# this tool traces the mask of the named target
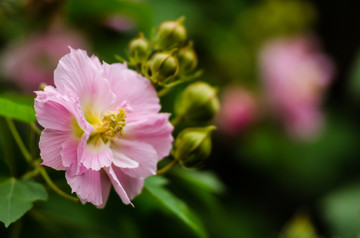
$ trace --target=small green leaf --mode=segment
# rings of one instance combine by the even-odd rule
[[[0,106],[1,110],[0,111],[0,115],[11,118],[19,120],[30,123],[36,121],[35,112],[34,108],[31,106],[17,102],[15,102],[5,98],[0,98]]]
[[[29,210],[32,208],[34,202],[38,200],[47,200],[47,193],[43,186],[33,181],[24,179],[18,180],[14,178],[11,178],[0,184],[0,219],[5,225],[7,227],[22,216]]]
[[[180,169],[173,169],[173,174],[192,185],[195,186],[200,189],[205,190],[212,193],[220,194],[224,192],[225,190],[225,186],[215,174],[211,172],[207,171],[190,170]]]
[[[145,189],[159,202],[167,209],[183,221],[187,225],[200,237],[207,237],[206,233],[201,222],[198,218],[195,213],[192,212],[186,204],[186,203],[181,200],[175,196],[164,187],[167,183],[167,180],[165,178],[158,176],[153,176],[146,179],[145,184]]]

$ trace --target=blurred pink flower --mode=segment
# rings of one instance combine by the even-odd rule
[[[316,136],[321,128],[323,123],[323,117],[321,107],[325,91],[331,83],[334,73],[334,66],[331,60],[327,56],[320,52],[316,43],[312,38],[299,37],[291,39],[279,39],[269,43],[264,47],[261,53],[260,58],[262,78],[264,82],[267,93],[270,106],[274,113],[283,121],[288,132],[293,136],[299,138],[310,138]]]
[[[104,25],[118,32],[129,32],[133,31],[136,27],[136,23],[134,19],[129,16],[122,14],[118,14],[116,15],[112,15],[106,18],[104,22]]]
[[[221,107],[220,111],[217,116],[217,122],[219,129],[225,133],[231,135],[235,135],[241,132],[245,129],[252,123],[253,123],[257,116],[257,105],[256,100],[253,94],[249,91],[239,86],[228,86],[224,91],[221,100]]]
[[[68,46],[79,48],[86,48],[86,44],[80,35],[75,32],[62,31],[62,30],[57,29],[47,32],[39,33],[21,41],[10,45],[2,57],[1,68],[6,77],[12,80],[25,92],[31,93],[39,88],[39,85],[43,82],[50,85],[53,85],[53,72],[60,58],[68,52]]]
[[[111,183],[125,205],[129,204],[133,198],[141,192],[146,177],[156,174],[158,161],[169,154],[173,139],[171,135],[173,128],[168,119],[169,113],[159,113],[160,106],[157,94],[150,81],[134,71],[127,68],[126,64],[101,64],[96,56],[88,57],[84,50],[72,50],[61,59],[54,73],[55,87],[47,86],[44,91],[36,91],[35,107],[37,120],[44,128],[39,143],[43,164],[58,170],[66,170],[66,178],[73,191],[77,193],[83,203],[90,202],[99,207],[104,207],[109,195]]]

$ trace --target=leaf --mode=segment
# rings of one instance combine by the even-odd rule
[[[2,183],[0,185],[0,219],[5,225],[7,227],[22,216],[29,210],[32,208],[34,202],[38,200],[47,200],[47,193],[42,185],[30,180],[10,178]]]
[[[167,184],[167,180],[165,178],[158,176],[153,176],[146,179],[145,184],[145,189],[168,210],[171,212],[187,225],[200,237],[207,237],[207,236],[202,224],[198,218],[181,199],[178,198],[166,189],[163,187]]]
[[[205,190],[212,193],[220,194],[224,192],[225,190],[225,186],[220,180],[214,173],[207,171],[190,170],[180,169],[173,169],[173,174],[190,184],[191,186],[195,186],[198,190],[199,189]]]
[[[0,115],[4,116],[30,123],[36,121],[35,112],[34,108],[31,106],[17,102],[12,101],[8,99],[0,97],[0,106],[1,110],[0,111]]]

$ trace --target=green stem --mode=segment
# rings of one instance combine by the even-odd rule
[[[41,135],[41,130],[37,127],[35,123],[33,122],[34,123],[30,123],[30,126],[33,130],[35,132],[39,135]]]
[[[157,171],[156,174],[159,175],[165,174],[167,172],[173,167],[177,164],[178,161],[174,159],[175,160],[171,160],[173,161]]]
[[[35,169],[28,172],[23,175],[23,176],[21,177],[26,179],[34,177],[38,175],[40,171],[39,170],[37,167]]]
[[[172,88],[173,87],[164,87],[164,88],[160,90],[157,94],[159,98],[162,97],[168,93]]]
[[[12,134],[16,142],[19,147],[20,150],[27,161],[28,162],[30,163],[32,161],[32,157],[31,155],[25,146],[16,128],[14,123],[10,118],[6,118],[7,123]]]
[[[54,182],[51,179],[44,168],[39,164],[39,169],[40,173],[46,182],[56,193],[65,198],[73,201],[77,202],[80,200],[76,197],[74,197],[69,195],[56,186]]]

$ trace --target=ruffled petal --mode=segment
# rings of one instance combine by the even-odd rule
[[[116,105],[120,105],[126,102],[130,105],[133,110],[132,112],[127,114],[127,121],[137,120],[137,116],[138,117],[149,114],[149,112],[153,112],[157,113],[160,109],[159,99],[156,92],[149,79],[142,76],[134,71],[127,68],[126,64],[115,64],[109,65],[105,63],[103,65],[104,69],[103,74],[110,82],[112,86],[113,92],[116,93]]]
[[[71,131],[71,121],[73,116],[69,109],[72,108],[70,100],[57,93],[56,89],[50,86],[47,86],[44,91],[36,91],[37,96],[35,100],[34,107],[36,112],[36,116],[39,124],[46,128],[63,131]],[[56,120],[53,119],[56,118]]]
[[[43,161],[42,164],[48,166],[57,170],[66,170],[67,168],[64,164],[60,153],[62,149],[62,144],[64,143],[71,138],[71,136],[70,132],[66,132],[54,130],[46,128],[42,131],[39,143],[40,151],[40,155]]]
[[[62,159],[62,162],[65,167],[70,167],[72,164],[77,163],[77,153],[79,141],[69,138],[69,139],[63,142],[61,146],[60,154]]]
[[[73,130],[74,119],[81,129],[87,132],[91,132],[93,129],[91,125],[87,122],[84,116],[82,111],[77,97],[69,97],[65,95],[61,95],[58,90],[51,86],[47,86],[43,91],[36,91],[37,96],[35,100],[34,107],[36,112],[36,116],[39,124],[46,128],[62,131],[69,131]]]
[[[139,163],[132,159],[128,157],[121,153],[117,153],[116,151],[112,150],[113,156],[113,162],[115,166],[122,168],[137,168],[139,165]]]
[[[169,155],[171,148],[173,139],[172,135],[173,127],[168,119],[171,114],[163,113],[157,113],[133,122],[128,123],[125,128],[124,139],[135,139],[152,145],[155,149],[158,155],[159,160]]]
[[[112,167],[107,167],[109,168],[105,168],[105,170],[107,173],[110,179],[110,180],[113,185],[116,192],[117,192],[121,199],[124,204],[132,204],[129,197],[126,192],[119,180],[117,176]]]
[[[97,171],[104,167],[106,167],[110,166],[113,160],[113,156],[111,151],[109,147],[103,143],[101,139],[99,139],[96,146],[91,144],[91,143],[86,145],[82,153],[80,161],[82,165],[86,167],[87,169],[91,169]]]
[[[99,207],[104,207],[109,195],[111,184],[107,175],[102,171],[95,171],[90,169],[80,175],[77,175],[75,166],[73,166],[66,171],[66,177],[68,184],[72,187],[72,192],[76,192],[76,193],[83,203],[90,202]]]
[[[120,168],[113,166],[112,167],[113,171],[116,177],[116,178],[121,185],[123,189],[126,193],[128,198],[131,200],[136,196],[140,194],[144,185],[144,178],[140,177],[141,178],[135,178],[130,176]]]
[[[130,140],[118,139],[116,143],[112,143],[111,149],[117,153],[121,154],[137,162],[138,162],[139,166],[135,168],[130,168],[122,167],[122,170],[128,175],[134,177],[145,177],[150,176],[156,174],[157,167],[158,157],[156,150],[149,144],[134,140]]]
[[[61,93],[67,95],[76,95],[79,97],[80,103],[86,117],[100,117],[101,113],[107,111],[114,103],[116,96],[112,91],[108,80],[101,75],[103,70],[99,61],[96,56],[88,57],[85,51],[79,49],[77,50],[70,48],[71,52],[60,59],[59,63],[54,73],[54,81],[56,86]]]

